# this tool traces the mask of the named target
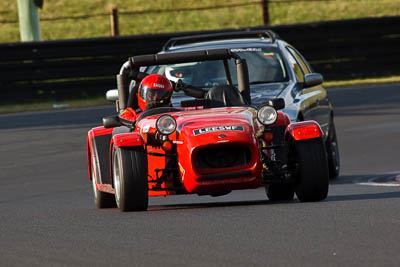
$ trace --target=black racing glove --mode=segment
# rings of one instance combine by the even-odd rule
[[[187,87],[187,85],[183,83],[181,79],[180,79],[176,82],[171,81],[171,82],[173,86],[173,90],[177,92],[183,90]]]

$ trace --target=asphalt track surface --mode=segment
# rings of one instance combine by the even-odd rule
[[[239,191],[218,198],[202,196],[151,197],[149,211],[136,213],[122,213],[115,209],[98,210],[94,207],[91,188],[87,177],[85,132],[101,122],[101,118],[114,113],[113,107],[7,115],[0,115],[0,266],[7,266],[259,266],[400,266],[400,185],[396,180],[400,173],[400,84],[334,89],[329,91],[335,110],[342,166],[340,178],[331,182],[329,196],[325,201],[314,203],[300,203],[296,200],[288,202],[273,203],[267,200],[263,189]]]

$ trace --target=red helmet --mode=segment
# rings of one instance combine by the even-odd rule
[[[161,75],[157,74],[150,74],[144,78],[141,82],[139,86],[138,95],[138,105],[141,110],[145,110],[148,103],[152,102],[156,102],[168,106],[170,103],[171,97],[173,92],[173,88],[171,83],[168,79]]]

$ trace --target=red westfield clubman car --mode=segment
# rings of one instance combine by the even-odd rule
[[[263,105],[253,106],[250,97],[247,64],[238,54],[226,49],[196,51],[131,57],[123,66],[117,78],[119,98],[117,102],[118,115],[103,119],[103,126],[91,129],[87,135],[87,147],[89,178],[92,182],[96,206],[102,208],[117,206],[122,211],[139,211],[148,209],[148,197],[183,194],[192,194],[218,196],[227,194],[233,190],[265,187],[269,200],[292,200],[295,194],[300,201],[319,201],[325,199],[328,193],[329,177],[327,158],[321,128],[315,121],[305,121],[291,123],[287,115],[277,110],[284,109],[284,99],[269,99]],[[183,96],[179,105],[164,107],[155,107],[142,111],[134,121],[123,119],[121,115],[129,106],[129,97],[136,92],[129,92],[129,83],[134,80],[147,75],[141,71],[148,66],[173,64],[185,64],[210,60],[224,62],[227,84],[215,86],[208,90],[193,87],[180,81],[172,83],[176,91],[181,90]],[[237,69],[231,71],[226,61],[233,59]],[[237,84],[232,83],[232,71],[237,78]]]

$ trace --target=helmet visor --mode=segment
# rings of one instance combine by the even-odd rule
[[[147,103],[152,102],[169,102],[169,97],[170,99],[171,92],[164,90],[148,88],[148,87],[145,86],[141,88],[140,93],[141,98],[145,100]]]

